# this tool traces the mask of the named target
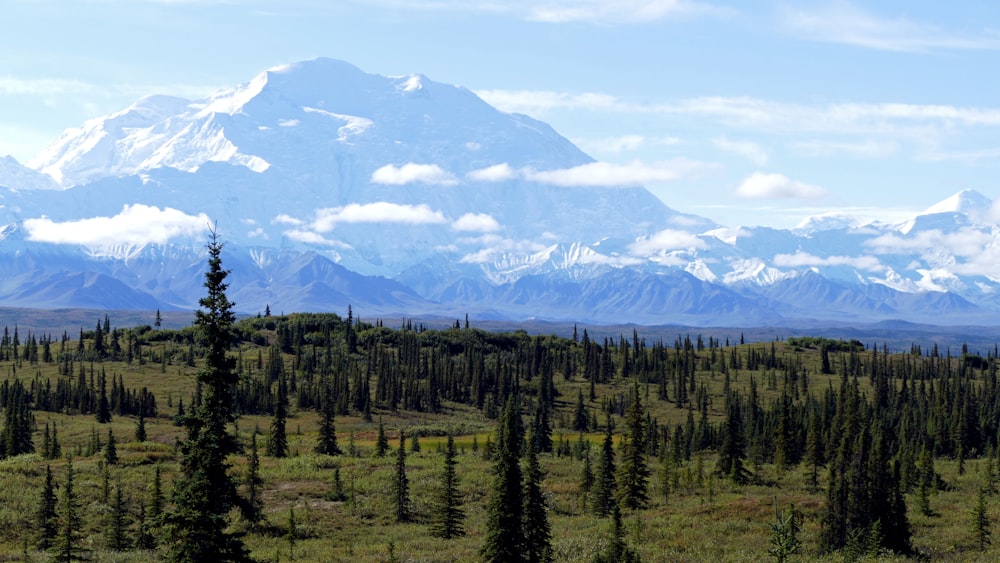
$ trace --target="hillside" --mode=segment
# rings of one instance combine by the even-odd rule
[[[623,540],[646,560],[766,561],[776,501],[781,509],[793,504],[801,517],[802,558],[817,559],[824,541],[821,522],[829,516],[827,491],[834,479],[844,397],[855,396],[871,424],[886,424],[908,409],[914,418],[905,437],[896,425],[886,425],[885,471],[901,471],[914,551],[931,560],[990,560],[997,554],[977,551],[966,515],[994,462],[996,358],[928,345],[897,354],[857,341],[802,338],[743,344],[688,333],[651,341],[638,332],[593,339],[585,329],[566,337],[485,331],[458,319],[448,328],[431,329],[408,321],[396,328],[327,314],[246,318],[238,323],[238,435],[247,448],[254,431],[261,450],[274,430],[273,412],[279,379],[289,384],[288,458],[260,457],[264,524],[245,537],[256,557],[309,560],[476,559],[485,534],[485,505],[492,481],[491,444],[497,444],[496,421],[504,396],[518,389],[527,437],[550,436],[552,452],[540,455],[553,552],[557,561],[589,561],[611,541],[611,519],[595,517],[592,497],[579,491],[585,457],[595,470],[609,419],[616,444],[629,432],[627,412],[637,402],[643,410],[643,461],[649,469],[646,508],[625,511]],[[0,366],[8,376],[0,397],[10,413],[15,377],[31,392],[24,397],[35,422],[30,434],[35,452],[0,461],[8,496],[0,513],[0,551],[12,557],[34,544],[36,531],[22,516],[35,511],[47,463],[59,482],[67,465],[61,455],[72,454],[85,525],[81,536],[99,560],[110,556],[106,535],[109,500],[102,499],[102,479],[125,490],[127,537],[139,537],[141,506],[148,506],[154,469],[160,468],[168,492],[178,457],[173,442],[184,435],[172,417],[196,401],[193,376],[203,361],[194,329],[117,328],[111,316],[65,341],[8,329],[0,347]],[[441,469],[444,435],[455,434],[465,537],[444,541],[428,536]],[[395,523],[391,491],[400,432],[406,441],[408,473],[414,521]],[[728,402],[739,401],[746,442],[739,456],[746,472],[740,480],[719,469],[733,415]],[[334,391],[338,456],[316,455],[324,382]],[[936,480],[929,497],[923,496],[921,448],[930,448]],[[127,549],[114,556],[136,561],[157,560],[162,552]],[[118,464],[102,470],[110,431],[117,437]],[[386,457],[375,457],[380,425],[393,448]],[[823,466],[808,453],[817,438],[824,444]],[[248,469],[246,458],[235,457],[233,471],[242,480]],[[96,422],[105,392],[112,421]],[[292,509],[297,523],[293,544],[286,535]],[[146,440],[135,440],[141,409]],[[54,441],[63,454],[46,461]],[[981,416],[957,416],[974,406]],[[249,525],[234,515],[236,530]]]

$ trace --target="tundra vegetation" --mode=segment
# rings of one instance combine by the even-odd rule
[[[233,317],[217,241],[212,241],[203,310],[190,328],[116,327],[108,315],[74,335],[26,334],[9,325],[0,339],[0,406],[4,411],[0,437],[0,558],[35,560],[181,561],[212,557],[266,561],[695,561],[894,560],[991,561],[1000,557],[991,540],[997,513],[998,430],[997,352],[914,346],[902,351],[871,343],[805,337],[744,344],[682,333],[672,341],[648,341],[637,332],[593,339],[585,328],[569,337],[479,330],[466,320],[444,329],[332,314]]]

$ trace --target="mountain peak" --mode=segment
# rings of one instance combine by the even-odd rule
[[[974,216],[982,214],[989,210],[993,203],[991,199],[975,190],[967,189],[958,192],[926,209],[921,215],[927,215],[941,213],[961,213]]]
[[[36,171],[19,163],[13,156],[0,156],[0,186],[4,186],[15,190],[28,189],[58,189],[58,186],[50,176]]]

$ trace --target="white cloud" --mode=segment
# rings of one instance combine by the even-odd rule
[[[80,81],[59,79],[26,79],[9,76],[0,76],[0,94],[17,95],[43,96],[65,94],[74,94],[97,91],[97,87],[92,84]]]
[[[302,225],[303,221],[299,219],[283,213],[276,216],[272,220],[272,224]]]
[[[464,244],[480,244],[484,246],[481,250],[464,255],[459,262],[477,264],[493,262],[501,255],[509,252],[526,253],[531,253],[543,250],[546,246],[533,241],[509,239],[493,234],[484,234],[483,236],[463,239],[457,242]]]
[[[556,110],[583,110],[633,114],[654,114],[687,116],[716,119],[727,125],[750,128],[757,132],[761,129],[773,131],[889,134],[902,125],[931,125],[952,128],[956,125],[1000,127],[1000,108],[974,107],[936,104],[879,103],[795,104],[748,97],[733,97],[711,96],[650,103],[629,102],[610,94],[537,91],[484,90],[477,92],[485,101],[504,111],[525,113],[536,115]]]
[[[394,223],[417,224],[436,224],[445,223],[446,219],[440,211],[435,211],[425,204],[415,205],[399,204],[387,202],[376,202],[363,204],[352,203],[342,207],[317,209],[315,219],[311,224],[312,230],[318,232],[328,232],[334,229],[336,223]]]
[[[588,153],[598,153],[617,154],[634,151],[649,145],[660,145],[667,146],[679,144],[680,140],[675,137],[662,137],[648,138],[642,135],[634,134],[600,138],[572,138],[573,143]]]
[[[887,268],[874,256],[860,256],[856,257],[840,256],[817,257],[809,253],[799,251],[794,254],[779,254],[775,256],[773,261],[776,266],[783,267],[809,267],[832,266],[848,266],[856,269],[874,272],[881,272]]]
[[[506,0],[498,2],[494,0],[367,0],[396,10],[402,8],[425,11],[456,10],[504,15],[536,22],[559,24],[564,23],[588,23],[601,25],[618,24],[639,24],[673,18],[687,18],[695,16],[726,16],[732,14],[734,10],[692,0]]]
[[[499,223],[490,215],[481,213],[466,213],[452,223],[452,229],[462,231],[483,232],[485,233],[498,231],[501,227]]]
[[[701,4],[684,0],[618,0],[614,1],[600,0],[564,0],[555,2],[551,1],[540,3],[532,8],[528,16],[528,20],[552,23],[585,22],[602,24],[615,23],[637,23],[650,22],[672,17],[693,15],[720,10]]]
[[[905,18],[886,19],[877,17],[844,0],[831,3],[818,10],[785,10],[782,15],[782,24],[791,32],[805,39],[815,41],[848,44],[872,49],[903,52],[922,52],[942,50],[1000,50],[1000,35],[996,31],[972,32],[965,30],[959,32],[943,29],[937,26],[912,21]]]
[[[897,152],[898,148],[897,142],[868,140],[855,142],[829,141],[822,140],[810,140],[792,143],[790,147],[795,151],[806,156],[822,156],[845,155],[864,158],[885,157],[891,156]]]
[[[285,236],[293,240],[304,243],[325,246],[345,248],[350,248],[350,246],[338,241],[326,238],[316,232],[294,229],[283,232]]]
[[[148,244],[163,244],[177,236],[191,236],[207,232],[212,223],[210,218],[203,213],[193,216],[172,208],[161,208],[140,204],[124,206],[119,214],[109,217],[95,217],[63,222],[55,222],[45,217],[24,220],[24,224],[29,240],[60,244],[77,244],[89,247],[96,247],[123,244],[139,245]]]
[[[738,186],[736,193],[738,197],[751,199],[780,198],[784,199],[799,198],[816,198],[823,197],[827,192],[821,187],[793,180],[783,175],[774,173],[770,174],[757,172],[748,177]]]
[[[601,162],[590,163],[570,168],[542,171],[526,170],[525,175],[528,180],[561,186],[607,186],[612,187],[635,186],[652,182],[674,181],[700,164],[684,160],[676,160],[663,163],[648,165],[637,161],[624,165]]]
[[[483,182],[493,182],[504,181],[512,179],[518,174],[506,163],[499,164],[480,169],[474,170],[468,173],[467,176],[471,180]]]
[[[402,185],[412,183],[421,183],[443,185],[453,185],[457,183],[457,179],[453,175],[434,164],[418,164],[410,162],[398,167],[392,164],[388,164],[374,171],[371,177],[371,183],[394,185]]]
[[[948,254],[960,257],[976,257],[982,254],[985,248],[994,245],[997,241],[993,233],[971,228],[963,228],[955,232],[946,233],[936,229],[916,232],[910,236],[903,237],[893,233],[885,234],[864,242],[875,254],[900,254],[917,253],[926,259],[947,259]]]
[[[489,104],[503,111],[511,113],[542,114],[552,110],[579,109],[607,111],[621,111],[628,107],[615,96],[597,93],[589,93],[575,94],[547,91],[515,91],[494,89],[496,90],[477,90],[476,94]]]
[[[297,127],[301,122],[297,119],[280,119],[277,124],[281,127]]]
[[[704,249],[707,244],[695,234],[679,230],[665,229],[647,237],[638,240],[629,245],[629,253],[638,256],[646,256],[666,251]]]
[[[766,164],[769,158],[767,151],[758,144],[750,141],[734,141],[724,137],[713,139],[714,146],[721,150],[747,158],[757,166],[762,166]]]
[[[1000,158],[1000,148],[994,147],[982,149],[965,151],[932,151],[919,155],[919,159],[932,162],[951,161],[958,161],[968,163],[973,163],[985,160],[990,161],[994,161]]]

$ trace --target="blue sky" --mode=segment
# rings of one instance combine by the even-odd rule
[[[526,113],[547,122],[606,166],[609,184],[641,182],[673,208],[709,217],[725,225],[793,226],[806,216],[836,212],[889,220],[906,217],[962,189],[975,189],[992,198],[1000,195],[1000,88],[995,74],[1000,62],[1000,4],[994,1],[940,2],[705,2],[678,0],[577,1],[429,0],[286,0],[281,2],[189,0],[14,0],[5,3],[0,30],[0,152],[26,162],[67,128],[125,107],[143,94],[163,93],[195,98],[242,83],[271,66],[322,56],[346,60],[369,72],[388,75],[424,74],[433,80],[465,86],[502,110]]]

